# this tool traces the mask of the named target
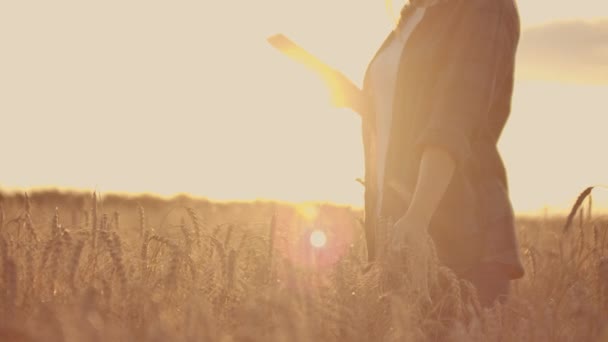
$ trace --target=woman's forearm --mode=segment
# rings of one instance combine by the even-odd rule
[[[448,152],[440,148],[429,146],[424,151],[421,160],[419,174],[416,187],[410,206],[406,215],[411,218],[414,217],[419,222],[423,222],[428,225],[451,181],[456,165],[453,159]]]

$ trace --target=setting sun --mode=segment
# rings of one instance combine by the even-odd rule
[[[296,209],[299,216],[306,221],[312,221],[316,219],[318,217],[319,211],[318,207],[316,205],[308,203],[303,203],[296,206]]]

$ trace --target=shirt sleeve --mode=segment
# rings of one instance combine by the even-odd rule
[[[499,72],[500,61],[509,47],[504,39],[503,2],[498,0],[469,0],[463,2],[462,13],[454,24],[444,63],[440,66],[441,70],[433,92],[434,100],[427,125],[417,141],[417,149],[420,153],[429,145],[439,147],[447,151],[459,166],[471,156],[471,140],[477,128],[487,117],[493,98]]]

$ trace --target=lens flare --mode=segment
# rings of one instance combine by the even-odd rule
[[[311,233],[310,238],[310,243],[313,247],[318,248],[322,248],[326,245],[327,241],[327,237],[325,233],[320,230],[316,230]]]

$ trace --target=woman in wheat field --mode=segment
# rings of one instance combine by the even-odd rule
[[[357,89],[338,73],[337,83],[342,85],[334,96],[337,105],[354,109],[362,115],[365,156],[365,212],[370,260],[378,259],[380,254],[375,239],[380,217],[394,219],[388,242],[390,252],[405,255],[412,284],[424,292],[426,284],[426,268],[431,249],[427,236],[432,237],[439,260],[461,278],[468,280],[476,286],[481,302],[488,306],[508,294],[510,281],[522,277],[524,272],[519,257],[514,225],[514,216],[508,193],[506,172],[497,148],[497,143],[510,112],[514,78],[514,61],[520,33],[518,10],[513,0],[412,0],[402,8],[400,21],[386,39],[368,66],[362,91]]]

